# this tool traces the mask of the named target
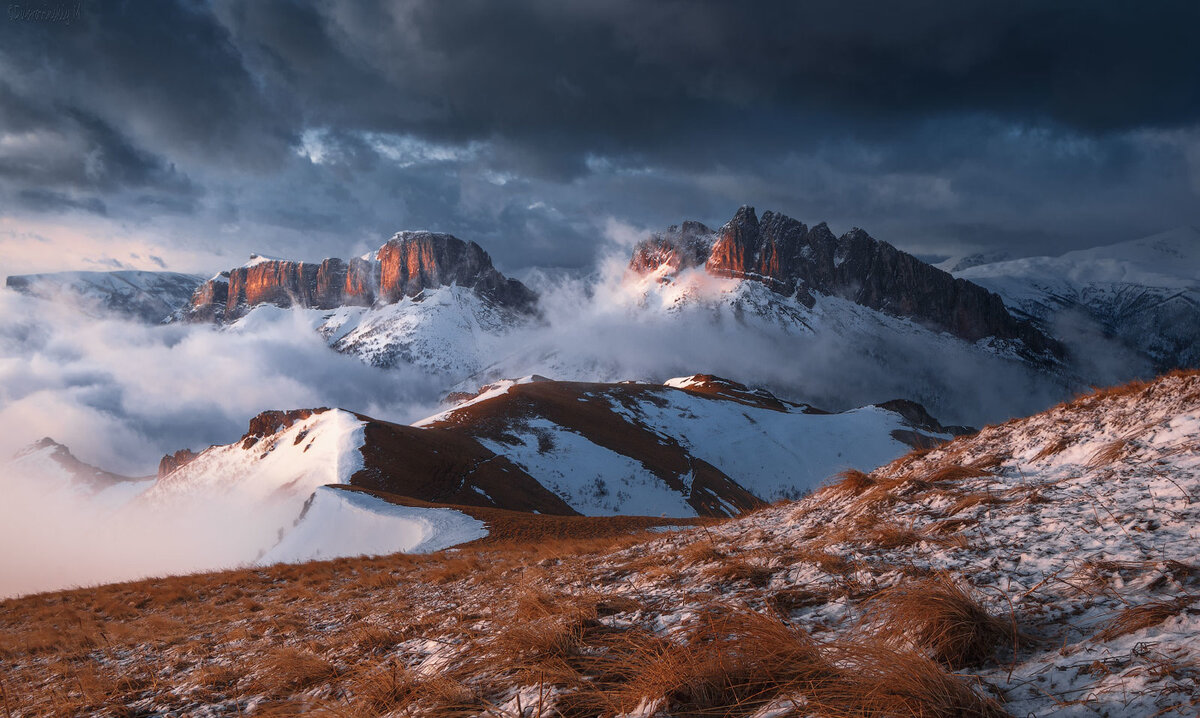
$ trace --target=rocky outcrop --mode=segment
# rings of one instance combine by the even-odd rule
[[[242,437],[241,444],[243,449],[249,449],[262,438],[276,433],[280,430],[291,426],[298,421],[302,421],[314,415],[329,411],[327,406],[314,409],[280,410],[272,410],[264,411],[250,419],[247,433]]]
[[[330,309],[342,306],[367,306],[393,303],[407,297],[417,297],[424,291],[450,285],[471,288],[481,296],[499,305],[523,312],[532,311],[537,296],[519,281],[507,278],[493,267],[490,256],[478,245],[446,234],[427,232],[400,232],[381,247],[372,258],[326,259],[318,264],[252,256],[247,264],[216,276],[198,287],[185,314],[187,319],[202,321],[233,321],[258,305]]]
[[[160,461],[156,477],[161,478],[171,473],[195,459],[200,454],[185,448],[177,451],[172,454],[164,455]]]
[[[791,217],[768,211],[760,219],[752,207],[742,206],[732,220],[715,232],[698,223],[689,222],[648,239],[635,248],[630,267],[639,273],[700,267],[713,275],[761,282],[782,295],[795,296],[809,308],[815,304],[815,293],[845,298],[866,307],[934,326],[971,342],[989,337],[1021,341],[1034,353],[1062,357],[1063,347],[1029,323],[1012,317],[999,296],[965,280],[959,279],[855,228],[837,238],[823,222],[811,228]]]

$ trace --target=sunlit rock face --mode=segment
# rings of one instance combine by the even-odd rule
[[[989,337],[1021,341],[1033,352],[1062,356],[1063,347],[1030,324],[1010,315],[1000,297],[973,283],[957,278],[855,228],[837,238],[824,223],[811,227],[784,215],[768,211],[759,218],[752,207],[743,206],[727,224],[714,231],[694,221],[656,235],[635,247],[630,268],[642,274],[659,271],[667,274],[698,266],[712,275],[760,282],[782,295],[794,296],[811,308],[815,293],[844,298],[872,309],[926,323],[972,342]]]
[[[518,281],[507,278],[493,267],[490,256],[477,244],[460,240],[452,235],[428,232],[399,232],[372,255],[348,260],[329,257],[318,264],[253,256],[247,264],[223,273],[205,282],[197,289],[185,314],[190,319],[200,321],[233,321],[259,305],[293,306],[329,309],[345,306],[368,306],[394,303],[405,297],[416,297],[426,290],[453,285],[474,289],[477,294],[499,305],[521,311],[532,310],[537,296]]]
[[[489,255],[475,242],[464,242],[451,235],[427,232],[402,232],[397,234],[380,248],[376,256],[380,269],[380,293],[382,301],[392,303],[406,296],[415,296],[426,289],[454,284],[473,288],[482,295],[503,305],[518,306],[533,304],[534,295],[519,281],[507,279],[493,267]]]

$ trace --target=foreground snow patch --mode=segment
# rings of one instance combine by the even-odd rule
[[[368,494],[320,486],[316,491],[295,526],[257,562],[262,565],[364,555],[380,555],[394,553],[428,553],[486,536],[488,532],[484,523],[461,512],[449,509],[411,507],[396,505]]]

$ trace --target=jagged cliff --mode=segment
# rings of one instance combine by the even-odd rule
[[[493,303],[520,311],[531,310],[536,300],[534,293],[518,281],[504,277],[492,264],[490,256],[478,245],[447,234],[423,232],[399,232],[370,257],[349,259],[328,258],[318,264],[253,256],[247,264],[220,274],[205,282],[194,293],[190,306],[184,312],[186,318],[201,321],[233,321],[257,305],[294,306],[330,309],[342,306],[370,306],[377,303],[388,304],[419,295],[423,291],[453,284],[470,288]]]
[[[744,205],[729,222],[715,232],[699,222],[684,222],[635,246],[630,268],[645,274],[663,269],[672,272],[699,266],[712,275],[759,281],[781,295],[794,296],[811,308],[815,302],[814,293],[841,297],[876,310],[930,324],[971,342],[989,337],[1022,341],[1031,351],[1063,357],[1063,347],[1030,324],[1012,317],[999,296],[963,279],[958,279],[856,228],[837,238],[824,222],[811,228],[792,218],[767,210],[760,219],[753,208]]]

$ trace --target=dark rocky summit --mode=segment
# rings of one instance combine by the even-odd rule
[[[1064,347],[1029,323],[1012,317],[999,296],[966,280],[957,278],[855,228],[837,238],[824,222],[811,228],[792,218],[767,210],[760,219],[753,208],[744,205],[726,225],[715,231],[698,222],[686,222],[639,244],[632,253],[631,268],[643,274],[665,266],[672,271],[701,266],[711,275],[759,281],[781,295],[795,296],[808,307],[815,305],[814,293],[840,297],[876,310],[928,324],[971,342],[989,337],[1021,341],[1032,353],[1063,357]]]
[[[383,245],[372,258],[326,259],[319,264],[254,257],[248,264],[213,277],[197,289],[184,317],[198,321],[234,321],[257,305],[294,306],[330,309],[342,306],[365,306],[394,303],[406,297],[416,297],[424,291],[454,284],[472,289],[481,296],[499,305],[519,311],[532,311],[537,296],[519,281],[507,278],[494,268],[490,256],[476,243],[463,241],[448,234],[425,232],[400,232]]]

